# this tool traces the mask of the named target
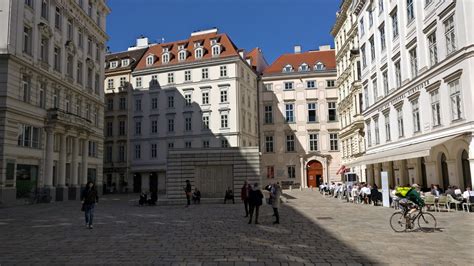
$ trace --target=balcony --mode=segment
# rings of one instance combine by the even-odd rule
[[[83,129],[90,129],[92,125],[92,121],[90,121],[90,120],[69,112],[56,108],[52,109],[47,110],[47,123],[50,125],[56,125],[58,124],[67,126],[71,126]]]

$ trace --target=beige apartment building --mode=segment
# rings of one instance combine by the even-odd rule
[[[7,203],[19,198],[28,198],[35,194],[50,195],[52,200],[78,199],[79,189],[89,181],[95,182],[100,188],[102,181],[103,105],[103,90],[105,43],[108,38],[105,29],[107,15],[110,11],[104,0],[90,1],[54,1],[44,0],[10,1],[0,1],[0,73],[0,81],[2,85],[0,107],[0,201]]]
[[[263,85],[260,89],[260,129],[262,153],[261,164],[264,182],[266,177],[268,182],[280,181],[284,187],[292,186],[315,187],[324,182],[339,181],[341,177],[336,174],[341,165],[340,161],[339,126],[337,110],[338,92],[335,85],[336,77],[336,68],[335,51],[328,46],[321,46],[318,51],[312,51],[302,52],[300,46],[295,46],[294,53],[282,55],[264,71],[262,78]]]

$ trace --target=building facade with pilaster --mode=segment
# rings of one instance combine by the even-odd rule
[[[448,186],[456,186],[462,189],[472,185],[474,165],[474,141],[473,136],[474,114],[472,103],[474,99],[473,89],[474,57],[474,37],[472,25],[472,14],[474,14],[474,1],[437,1],[433,0],[421,1],[409,0],[387,1],[373,1],[357,0],[355,7],[357,17],[362,68],[362,75],[365,128],[367,148],[365,155],[351,165],[367,165],[367,182],[381,186],[381,172],[387,172],[389,185],[396,186],[416,183],[427,189],[432,183],[445,190]]]
[[[104,0],[90,1],[26,0],[28,1],[0,1],[0,65],[2,89],[0,96],[1,100],[0,140],[1,144],[0,163],[0,201],[9,202],[19,198],[30,197],[35,194],[50,195],[53,200],[78,199],[80,187],[93,180],[100,187],[102,183],[103,104],[103,91],[105,44],[108,37],[105,31],[106,17],[110,11]]]

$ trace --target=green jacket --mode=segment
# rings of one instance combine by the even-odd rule
[[[411,188],[406,195],[406,198],[411,201],[415,203],[417,205],[422,208],[425,204],[423,199],[421,199],[420,195],[415,188]]]

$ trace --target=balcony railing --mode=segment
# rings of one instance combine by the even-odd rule
[[[68,112],[65,111],[58,108],[48,109],[48,123],[60,123],[75,126],[82,127],[86,127],[92,125],[92,121],[88,119],[72,113]]]

